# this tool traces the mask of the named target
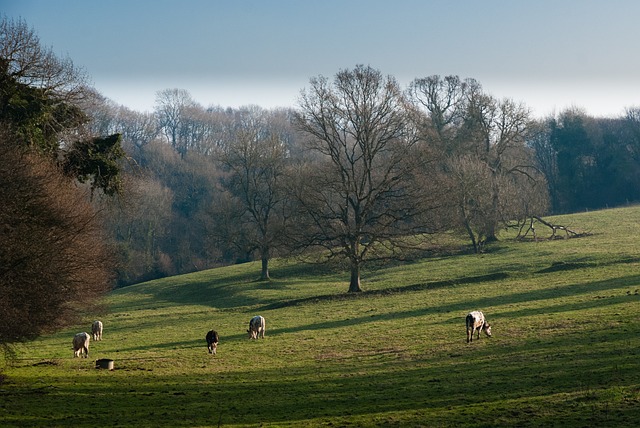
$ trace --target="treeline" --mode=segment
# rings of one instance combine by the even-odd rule
[[[391,142],[403,141],[415,165],[410,165],[405,158],[397,160],[407,174],[395,177],[420,183],[420,189],[386,189],[396,196],[381,198],[386,211],[400,193],[429,201],[426,207],[405,206],[388,216],[397,215],[405,209],[407,226],[402,231],[429,232],[451,227],[465,234],[476,252],[495,237],[496,228],[537,215],[595,209],[636,202],[640,199],[640,109],[629,109],[623,118],[594,118],[575,108],[544,119],[533,118],[526,106],[508,99],[500,100],[484,92],[479,82],[454,76],[433,76],[414,80],[408,88],[398,88],[394,79],[366,66],[339,72],[333,81],[322,77],[312,78],[300,105],[293,109],[266,110],[255,105],[237,109],[203,106],[195,102],[186,90],[172,89],[159,91],[154,112],[137,112],[104,100],[90,112],[97,134],[121,133],[123,145],[131,160],[126,166],[128,191],[110,211],[109,228],[117,243],[122,262],[119,274],[120,285],[232,263],[263,259],[263,277],[268,277],[268,258],[281,253],[308,247],[294,231],[323,236],[314,243],[342,249],[356,235],[365,243],[374,232],[349,223],[368,219],[343,218],[353,213],[338,211],[350,203],[355,213],[362,209],[354,201],[365,197],[365,189],[348,189],[349,181],[363,179],[359,174],[348,177],[349,169],[361,169],[364,174],[391,170],[364,158],[388,132],[389,142],[377,156],[400,156],[391,149]],[[341,199],[326,219],[300,216],[300,208],[307,203],[299,192],[311,193],[315,185],[331,189],[326,177],[334,172],[345,183],[333,196]],[[321,172],[327,158],[343,171]],[[347,231],[344,235],[327,227],[332,221]],[[357,251],[341,255],[358,259]],[[379,116],[362,117],[377,109]],[[311,180],[310,187],[303,188],[304,180]],[[377,123],[392,116],[388,123]],[[333,202],[322,200],[325,207]]]
[[[276,189],[260,189],[271,183],[245,182],[249,174],[268,174],[269,163],[284,161],[299,150],[291,123],[292,110],[267,110],[254,106],[237,109],[205,108],[195,103],[186,91],[174,89],[158,92],[158,105],[153,113],[136,112],[105,100],[92,111],[95,129],[102,133],[121,132],[123,147],[130,157],[124,165],[125,193],[108,205],[107,228],[115,239],[120,261],[119,281],[121,285],[228,264],[253,260],[256,250],[262,245],[257,234],[271,225],[257,223],[260,210],[269,208],[247,206],[249,196],[258,204],[261,197],[269,198]]]

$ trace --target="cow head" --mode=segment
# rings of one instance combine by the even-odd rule
[[[490,337],[492,336],[491,331],[491,325],[485,322],[484,326],[484,330],[487,336]]]

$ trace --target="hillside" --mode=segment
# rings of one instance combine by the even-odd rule
[[[6,368],[0,388],[0,426],[262,426],[636,426],[640,412],[640,206],[552,218],[553,222],[591,233],[583,238],[517,243],[507,231],[487,254],[431,258],[362,272],[364,293],[347,294],[348,273],[281,260],[273,262],[271,283],[258,282],[259,266],[251,263],[148,282],[115,291],[105,302],[110,311],[99,316],[105,325],[103,342],[91,342],[90,359],[72,359],[71,340],[76,331],[89,331],[91,319],[76,328],[46,337],[18,349],[18,360]],[[492,325],[493,335],[466,344],[464,320],[467,311],[482,309]],[[251,315],[264,315],[268,328],[265,340],[249,341],[245,332]],[[212,327],[222,336],[217,356],[208,355],[204,335]],[[95,370],[94,359],[113,358],[115,371]]]

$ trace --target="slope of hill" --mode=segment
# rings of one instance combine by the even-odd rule
[[[640,208],[634,207],[552,218],[554,222],[592,233],[588,237],[534,242],[515,242],[508,234],[486,254],[431,258],[408,264],[377,268],[363,273],[365,293],[346,295],[348,277],[344,272],[275,260],[270,283],[258,282],[259,267],[252,263],[149,282],[117,290],[106,301],[110,311],[100,317],[105,325],[103,341],[91,343],[90,359],[72,359],[71,338],[76,332],[90,329],[90,320],[71,331],[60,332],[18,348],[18,361],[7,367],[0,389],[0,425],[10,426],[226,426],[634,426],[640,419],[640,260]],[[476,308],[484,311],[493,328],[493,337],[466,343],[464,316]],[[250,317],[259,313],[267,319],[266,339],[250,341],[245,333]],[[212,327],[222,336],[217,356],[208,355],[204,335]],[[115,371],[95,370],[94,359],[113,358]]]

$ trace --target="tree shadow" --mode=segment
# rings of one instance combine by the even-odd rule
[[[356,356],[334,360],[330,356],[302,366],[280,367],[263,367],[258,364],[255,368],[218,374],[214,372],[167,375],[154,371],[152,376],[145,373],[150,368],[136,363],[135,359],[96,381],[77,382],[77,374],[60,376],[57,386],[35,394],[27,388],[13,388],[5,393],[1,391],[5,415],[18,413],[23,406],[29,410],[21,415],[27,420],[53,426],[63,425],[72,418],[78,426],[173,426],[208,426],[215,420],[219,424],[256,425],[270,423],[296,424],[319,418],[341,418],[345,422],[354,417],[374,418],[391,412],[405,412],[419,424],[424,424],[425,414],[412,414],[417,410],[447,410],[461,418],[472,403],[488,408],[497,403],[508,403],[511,408],[474,416],[467,426],[478,424],[490,426],[498,417],[518,425],[528,420],[527,414],[517,415],[510,411],[517,406],[540,406],[540,401],[553,403],[544,416],[562,417],[564,409],[556,409],[563,404],[575,411],[576,400],[587,399],[594,403],[600,399],[594,391],[609,387],[635,387],[640,379],[636,369],[637,351],[630,353],[630,344],[625,344],[626,333],[614,330],[607,338],[607,344],[583,346],[576,352],[577,339],[568,341],[563,337],[513,342],[498,349],[493,346],[478,347],[460,344],[460,352],[440,351],[406,360],[385,354],[385,363]],[[640,407],[634,405],[631,412],[623,403],[610,401],[607,410],[629,412],[630,416],[640,417]],[[247,397],[260,396],[260,405],[246,405]],[[77,413],[90,404],[91,412]],[[552,400],[560,395],[565,396],[559,403]],[[140,375],[129,375],[130,371],[140,371]],[[479,394],[470,395],[470,391],[483,391]]]
[[[309,330],[319,330],[346,327],[366,323],[419,317],[431,314],[457,312],[461,313],[461,317],[452,318],[446,322],[456,322],[459,318],[464,325],[464,316],[468,311],[486,307],[498,308],[504,306],[533,301],[540,301],[627,288],[631,285],[635,286],[640,283],[640,275],[633,275],[624,277],[578,284],[571,284],[547,289],[508,294],[501,296],[484,297],[466,301],[433,306],[429,306],[419,309],[392,312],[380,315],[369,315],[341,320],[328,321],[307,324],[289,328],[271,330],[271,335],[299,332]],[[599,298],[595,295],[593,300],[541,307],[537,309],[526,309],[503,312],[496,309],[499,318],[510,318],[542,314],[582,310],[627,302],[631,299],[640,300],[640,295],[632,294],[622,294],[618,295]],[[364,298],[382,293],[354,293],[346,298]],[[295,304],[309,304],[321,300],[305,299],[300,299]],[[468,277],[469,283],[482,282],[482,277]],[[344,298],[341,294],[337,296],[327,296],[327,300]],[[275,309],[270,304],[261,309]],[[452,285],[446,281],[438,286]],[[486,281],[492,280],[487,276]]]

